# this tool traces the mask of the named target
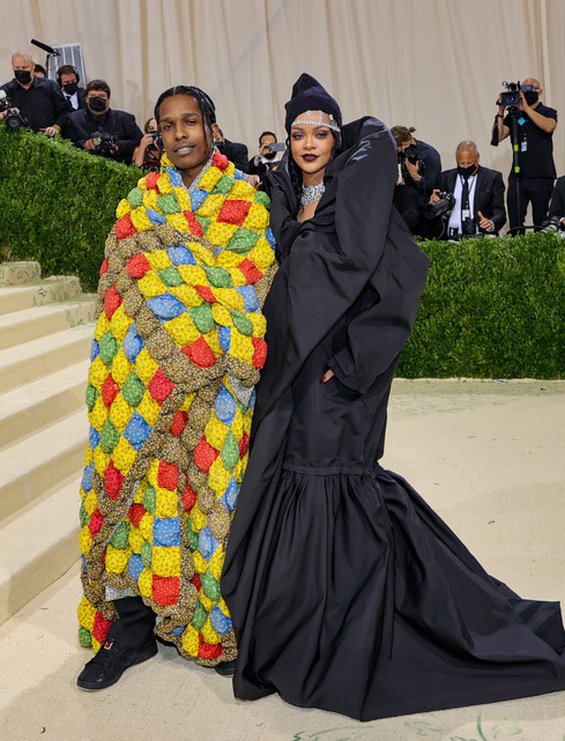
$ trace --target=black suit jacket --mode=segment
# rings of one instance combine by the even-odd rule
[[[84,143],[94,132],[99,131],[106,134],[114,134],[117,138],[118,152],[108,156],[120,162],[130,163],[133,151],[144,135],[136,123],[135,117],[131,114],[123,111],[111,109],[102,116],[95,116],[87,109],[79,110],[69,114],[62,135],[72,140],[76,146],[82,147]]]
[[[548,216],[551,218],[557,217],[561,219],[565,217],[565,176],[561,176],[556,180],[550,203]]]
[[[477,183],[474,198],[474,218],[479,220],[478,211],[481,211],[484,216],[494,222],[495,228],[494,233],[498,233],[506,221],[506,212],[504,202],[504,184],[502,174],[495,170],[480,166],[477,175]],[[438,181],[438,188],[442,191],[454,193],[457,175],[457,168],[441,172]],[[457,203],[455,208],[460,207]]]

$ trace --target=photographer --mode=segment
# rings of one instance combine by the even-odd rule
[[[248,170],[248,148],[243,144],[226,139],[221,129],[218,127],[215,139],[215,144],[219,151],[227,157],[230,161],[234,163],[235,167],[242,172],[247,174]]]
[[[438,151],[430,145],[415,138],[413,134],[417,130],[413,127],[397,126],[391,127],[391,132],[395,140],[402,166],[405,182],[408,177],[419,188],[423,204],[426,204],[432,191],[436,187],[438,178],[441,171],[441,159]]]
[[[151,117],[144,123],[144,135],[133,153],[132,163],[145,170],[156,171],[160,170],[160,160],[162,153],[158,131],[158,125],[155,118]]]
[[[475,143],[471,141],[463,141],[457,146],[456,153],[457,167],[441,173],[438,181],[439,189],[434,191],[430,199],[430,204],[439,203],[441,191],[453,195],[452,209],[447,224],[447,237],[474,236],[481,233],[485,234],[496,235],[505,223],[506,215],[504,204],[504,184],[501,172],[479,166],[480,155]]]
[[[519,98],[515,105],[505,106],[503,96],[499,96],[497,101],[498,109],[493,127],[491,144],[497,147],[499,142],[511,135],[512,145],[517,148],[519,175],[512,169],[508,182],[507,201],[511,234],[524,233],[523,227],[528,204],[532,204],[533,224],[538,231],[545,219],[556,173],[553,157],[553,143],[552,136],[557,124],[557,111],[542,104],[539,99],[543,91],[539,81],[534,78],[528,78],[520,85]]]
[[[249,160],[248,169],[250,174],[257,175],[262,179],[268,171],[276,169],[285,149],[284,144],[278,142],[276,134],[270,131],[263,131],[259,138],[259,144],[258,153],[253,158]]]
[[[36,77],[33,60],[29,55],[22,52],[15,52],[12,56],[11,61],[14,77],[11,81],[1,86],[5,92],[10,106],[7,110],[0,113],[2,119],[10,112],[19,114],[19,120],[13,128],[26,125],[33,130],[52,136],[60,132],[67,113],[67,105],[57,86],[53,81]]]
[[[117,161],[130,164],[133,151],[140,142],[143,135],[137,124],[133,115],[123,111],[111,109],[109,104],[111,92],[106,82],[102,80],[93,80],[86,86],[86,109],[75,111],[69,114],[63,132],[66,137],[72,140],[75,145],[93,153],[108,157]]]

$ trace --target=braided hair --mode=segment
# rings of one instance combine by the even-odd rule
[[[177,85],[162,92],[157,100],[154,110],[154,116],[158,124],[160,120],[160,109],[161,105],[166,98],[178,95],[187,95],[195,98],[198,103],[205,127],[210,131],[212,125],[216,123],[216,115],[215,106],[209,95],[199,88],[195,86]]]

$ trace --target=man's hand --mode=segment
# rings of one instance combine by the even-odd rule
[[[95,148],[94,144],[92,140],[93,139],[88,139],[83,142],[83,143],[82,147],[87,150],[94,150]]]
[[[485,231],[490,232],[495,232],[495,225],[493,221],[487,218],[483,215],[481,211],[478,211],[479,221],[479,227]]]
[[[41,133],[42,133],[49,137],[52,137],[59,133],[60,133],[60,128],[56,125],[52,125],[54,126],[50,126],[40,129]]]

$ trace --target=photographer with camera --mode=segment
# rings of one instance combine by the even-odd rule
[[[93,80],[86,86],[86,109],[75,111],[69,114],[64,127],[63,134],[77,146],[93,153],[107,157],[123,163],[130,163],[133,151],[141,141],[143,134],[136,122],[135,117],[131,114],[123,111],[110,108],[111,89],[104,80]]]
[[[405,183],[408,177],[411,182],[419,188],[424,205],[426,204],[432,191],[436,187],[438,178],[441,171],[441,159],[438,151],[430,145],[414,138],[415,127],[396,126],[391,127],[391,132],[395,140]]]
[[[161,140],[159,136],[157,120],[152,116],[144,123],[144,135],[133,153],[132,163],[145,170],[155,171],[159,171],[160,167],[160,160],[162,153]]]
[[[25,126],[35,131],[43,133],[48,136],[53,136],[61,131],[67,112],[67,105],[59,89],[53,81],[35,76],[33,57],[23,52],[15,52],[12,56],[11,61],[14,77],[11,81],[0,86],[0,90],[5,92],[0,117],[8,128],[13,130]]]
[[[523,227],[528,204],[531,203],[534,227],[538,231],[545,219],[556,173],[553,157],[553,143],[552,136],[557,124],[557,111],[541,103],[539,99],[543,91],[540,82],[534,78],[528,78],[521,83],[504,83],[507,90],[500,95],[497,101],[498,108],[493,127],[491,144],[497,147],[499,142],[510,136],[514,152],[514,160],[508,183],[507,202],[511,234],[524,233]]]
[[[253,158],[249,160],[248,170],[249,174],[258,175],[262,180],[268,171],[276,169],[285,149],[285,145],[281,142],[279,142],[275,133],[270,131],[265,131],[260,134],[258,152]]]
[[[500,172],[479,165],[480,155],[476,144],[471,141],[462,141],[456,148],[457,167],[441,173],[438,180],[439,189],[434,190],[430,198],[428,216],[443,217],[446,221],[448,213],[446,235],[449,239],[484,234],[496,235],[505,223],[506,215],[504,204],[504,183]]]

